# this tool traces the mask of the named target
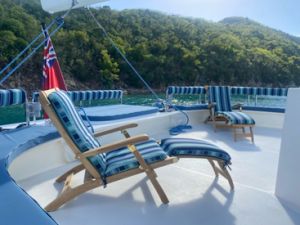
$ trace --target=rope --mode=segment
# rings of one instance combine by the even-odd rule
[[[83,112],[83,116],[85,117],[87,123],[86,126],[91,129],[92,134],[95,133],[94,129],[88,116],[86,112],[83,107],[79,107],[79,111],[82,111]]]
[[[129,61],[127,58],[120,50],[117,46],[115,42],[111,39],[108,33],[96,18],[89,8],[87,8],[88,11],[91,16],[92,17],[99,28],[104,34],[108,39],[117,52],[119,53],[124,60],[138,77],[144,84],[148,89],[155,97],[157,100],[156,105],[160,108],[164,108],[165,111],[167,107],[171,106],[170,104],[158,97],[158,96],[154,91],[143,78],[135,68]],[[183,129],[189,129],[192,127],[188,125],[189,121],[189,118],[187,114],[183,111],[179,109],[175,106],[173,106],[175,110],[177,110],[183,114],[185,116],[186,120],[185,124],[177,126],[176,129],[180,130],[182,132]]]
[[[162,101],[154,91],[143,78],[135,68],[129,61],[127,58],[120,50],[117,46],[115,42],[112,40],[107,32],[104,28],[96,18],[89,8],[87,8],[88,11],[91,16],[94,20],[97,25],[102,31],[104,34],[108,39],[117,52],[119,53],[124,60],[138,77],[144,84],[148,89],[155,97],[157,100],[158,101]]]

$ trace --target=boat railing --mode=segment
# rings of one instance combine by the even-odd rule
[[[92,106],[94,101],[111,100],[117,100],[118,103],[122,104],[123,102],[123,90],[82,90],[78,91],[68,91],[67,93],[71,99],[76,105],[83,106]],[[39,100],[39,92],[33,92],[32,97],[32,102],[38,102]]]
[[[284,108],[286,99],[288,92],[288,88],[281,88],[259,87],[239,87],[235,86],[230,88],[231,92],[231,96],[233,97],[233,101],[237,101],[239,97],[244,97],[244,102],[246,106],[271,107],[275,107]]]
[[[100,105],[114,104],[119,103],[117,104],[122,104],[123,102],[123,90],[80,90],[78,91],[67,91],[68,96],[70,97],[73,103],[81,108],[80,110],[83,110],[82,107],[88,107]],[[40,105],[39,100],[39,93],[40,92],[36,91],[32,93],[32,100],[31,98],[32,103],[35,103]]]
[[[231,86],[230,89],[232,103],[243,103],[245,109],[252,110],[267,111],[284,112],[285,105],[288,92],[288,88],[255,87],[251,87]],[[203,106],[207,104],[206,86],[169,86],[166,91],[166,98],[169,103],[173,103],[178,107],[186,107],[183,109],[197,109],[196,105],[203,109]]]
[[[95,102],[102,101],[109,100],[107,101],[117,100],[117,102],[122,104],[123,100],[123,91],[121,90],[85,90],[83,91],[69,91],[67,92],[72,101],[76,104],[76,103],[80,105],[81,106],[92,106],[94,101]]]

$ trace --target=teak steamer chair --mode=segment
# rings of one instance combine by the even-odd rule
[[[190,158],[194,157],[207,159],[213,168],[216,178],[220,174],[226,178],[230,185],[231,189],[234,189],[233,181],[226,167],[231,163],[229,154],[217,147],[204,141],[189,139],[169,138],[162,140],[161,144],[150,138],[145,134],[131,137],[127,131],[127,129],[136,127],[138,124],[132,123],[92,134],[83,123],[82,119],[78,114],[72,102],[66,94],[58,89],[53,89],[40,92],[40,100],[43,108],[65,141],[70,147],[75,154],[75,158],[79,160],[80,164],[71,169],[56,179],[56,182],[60,183],[64,181],[64,186],[60,194],[50,203],[45,208],[46,211],[54,211],[67,202],[73,199],[83,193],[100,186],[105,186],[110,183],[141,173],[145,173],[153,185],[163,203],[167,204],[169,201],[163,189],[157,180],[157,175],[154,169],[177,162],[181,158],[187,157]],[[115,132],[121,132],[126,138],[114,143],[101,146],[95,138]],[[83,184],[73,187],[71,185],[72,177],[83,169],[85,173]],[[118,162],[127,161],[121,168],[113,167],[113,160],[121,158]],[[123,160],[121,156],[125,153],[133,158]],[[187,143],[184,147],[181,143]],[[106,165],[98,165],[102,163]],[[217,162],[217,166],[214,162]]]

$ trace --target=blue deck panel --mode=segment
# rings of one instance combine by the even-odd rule
[[[16,184],[7,171],[7,168],[12,161],[21,153],[39,144],[59,137],[59,135],[54,127],[30,126],[0,133],[0,210],[0,225],[23,225],[27,224],[34,225],[57,225],[57,223],[52,219],[50,215],[43,210],[31,197]]]
[[[120,104],[118,105],[114,105],[100,106],[84,108],[85,111],[90,121],[106,121],[122,119],[138,116],[146,115],[154,113],[156,113],[160,110],[156,107],[147,106],[129,105]]]

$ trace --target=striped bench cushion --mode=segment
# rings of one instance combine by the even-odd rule
[[[123,95],[123,91],[121,90],[87,90],[85,91],[69,91],[68,94],[72,101],[77,101],[96,100],[117,99],[121,99]]]
[[[26,102],[26,94],[24,90],[20,89],[10,89],[6,90],[0,90],[0,107],[4,107],[6,106],[22,104]]]
[[[90,100],[97,100],[116,99],[122,99],[123,95],[123,91],[121,90],[87,90],[85,91],[68,91],[67,93],[70,98],[73,102],[83,101]],[[39,92],[33,92],[32,97],[32,101],[35,102],[39,101]]]
[[[262,96],[287,96],[288,90],[288,88],[276,88],[258,87],[232,87],[230,88],[232,96],[233,95],[248,95],[257,96],[255,95]]]
[[[160,145],[169,156],[178,156],[178,157],[182,156],[205,157],[209,157],[222,160],[224,161],[225,165],[230,165],[231,163],[231,158],[229,154],[215,145],[214,145],[202,140],[198,140],[186,138],[167,138],[162,140]]]
[[[49,101],[50,101],[58,117],[65,130],[74,143],[81,152],[84,152],[96,148],[100,147],[100,145],[87,128],[84,124],[82,119],[76,110],[71,100],[64,91],[57,90],[56,92],[52,92],[48,97]],[[91,163],[99,170],[101,175],[103,176],[105,172],[106,166],[105,154],[98,154],[100,155],[93,156],[88,158]]]
[[[198,95],[207,93],[205,87],[201,86],[169,86],[167,89],[167,95],[174,95],[172,94],[181,95],[193,95],[191,94]]]
[[[107,153],[106,156],[107,166],[105,174],[106,176],[110,176],[116,174],[127,171],[131,169],[138,168],[139,164],[132,152],[127,148],[122,148],[115,151]],[[166,154],[163,150],[157,143],[155,140],[148,140],[150,141],[143,142],[136,145],[137,150],[140,152],[145,161],[149,164],[163,160],[167,158]]]
[[[243,124],[254,125],[255,123],[254,119],[248,115],[242,112],[219,112],[218,111],[217,116],[223,116],[230,122],[228,123],[232,125]]]

